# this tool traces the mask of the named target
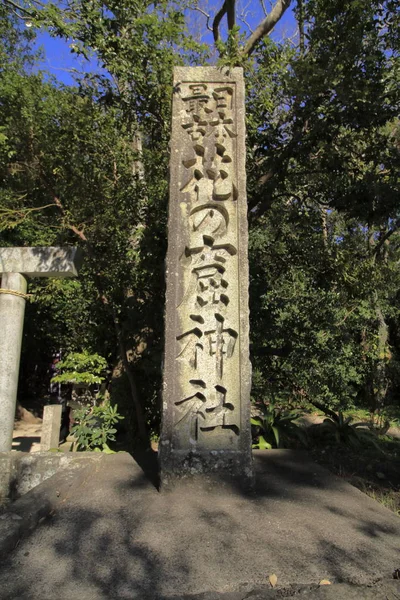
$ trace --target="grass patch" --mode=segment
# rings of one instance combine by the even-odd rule
[[[315,446],[310,449],[310,453],[315,461],[356,487],[395,513],[400,517],[400,440],[387,436],[378,439],[382,453],[373,447],[367,446],[356,450],[340,444],[333,444],[326,446]]]

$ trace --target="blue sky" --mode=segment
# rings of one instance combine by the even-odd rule
[[[87,73],[100,68],[95,58],[89,61],[71,52],[69,45],[72,41],[68,42],[59,38],[52,37],[47,33],[41,33],[37,35],[36,48],[42,47],[44,55],[43,61],[38,64],[38,68],[47,71],[55,77],[58,81],[69,85],[74,83],[73,70],[77,70],[81,73]]]
[[[44,58],[39,67],[49,72],[59,81],[68,85],[74,83],[73,70],[77,70],[81,73],[91,72],[101,70],[97,61],[94,57],[90,62],[81,57],[71,52],[70,45],[72,40],[68,42],[60,39],[51,37],[48,33],[40,33],[37,37],[36,47],[42,47],[44,54]],[[261,7],[261,3],[253,0],[247,3],[243,0],[242,5],[238,7],[238,23],[243,29],[243,31],[249,32],[245,25],[239,21],[243,10],[244,18],[253,29],[264,16]],[[296,30],[296,26],[293,11],[289,8],[273,32],[271,37],[278,41],[288,36],[293,36]],[[205,24],[205,19],[199,12],[193,13],[192,11],[191,22],[203,28]],[[204,37],[204,41],[212,43],[212,36],[210,34]]]

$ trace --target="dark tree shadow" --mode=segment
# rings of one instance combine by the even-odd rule
[[[40,437],[29,437],[19,436],[13,438],[12,443],[12,450],[17,450],[23,452],[29,452],[34,444],[40,443],[41,439]]]
[[[233,592],[250,585],[254,588],[268,583],[268,574],[276,573],[280,586],[312,584],[326,578],[333,582],[370,583],[391,574],[398,551],[400,524],[397,517],[357,490],[310,461],[306,454],[287,451],[255,453],[256,485],[252,495],[245,494],[239,485],[222,477],[210,484],[191,481],[162,492],[155,490],[156,452],[138,456],[141,466],[125,453],[103,457],[69,493],[36,532],[20,544],[0,567],[1,600],[51,600],[56,597],[77,597],[101,600],[127,599],[146,600],[163,600],[207,592]]]

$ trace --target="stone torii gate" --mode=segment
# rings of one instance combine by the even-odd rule
[[[0,273],[1,277],[0,300],[0,452],[7,452],[11,450],[17,392],[25,306],[27,294],[27,277],[54,277],[61,278],[77,276],[83,255],[80,250],[74,247],[12,247],[10,248],[0,248]]]

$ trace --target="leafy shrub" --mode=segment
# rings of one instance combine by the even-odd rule
[[[74,352],[69,354],[61,361],[57,365],[58,374],[52,377],[52,383],[70,384],[85,384],[89,385],[102,383],[105,379],[104,374],[107,368],[107,361],[101,356],[97,354],[90,354],[85,351],[81,353]]]
[[[109,441],[115,441],[115,434],[118,430],[113,426],[124,417],[118,413],[117,404],[113,407],[108,403],[101,406],[95,406],[90,409],[84,408],[74,413],[74,417],[76,424],[71,428],[71,432],[77,440],[76,445],[78,450],[102,450],[106,452],[111,452],[108,445]]]
[[[390,427],[390,421],[383,411],[382,413],[376,413],[371,416],[371,427],[376,434],[380,435],[385,435],[388,431]]]
[[[261,403],[257,405],[260,415],[251,418],[252,431],[253,435],[253,448],[258,449],[270,449],[274,447],[280,448],[289,446],[295,441],[307,445],[306,435],[301,427],[294,422],[302,415],[299,411],[294,410],[290,411],[276,406],[272,404]]]

